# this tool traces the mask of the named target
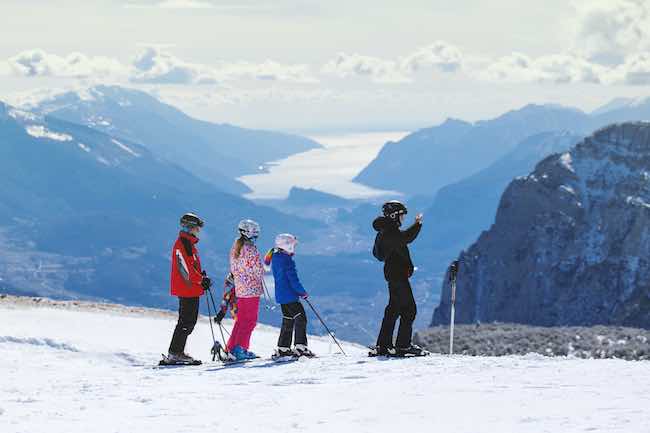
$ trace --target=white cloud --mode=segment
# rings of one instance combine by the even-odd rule
[[[318,81],[315,77],[311,76],[307,65],[286,65],[270,60],[261,63],[239,62],[222,62],[214,66],[189,63],[182,60],[166,51],[161,47],[151,46],[146,48],[133,62],[135,73],[131,78],[133,82],[159,84],[214,84],[226,81],[243,80],[284,81],[302,83],[309,83]]]
[[[309,66],[301,64],[293,65],[286,65],[270,60],[260,63],[241,62],[229,63],[221,63],[216,68],[216,72],[224,81],[229,80],[236,80],[249,79],[271,81],[283,81],[301,83],[311,83],[318,82],[317,78],[311,75]]]
[[[427,67],[431,67],[446,72],[454,72],[460,69],[462,65],[462,52],[456,47],[443,41],[437,41],[430,45],[417,50],[403,58],[400,63],[403,70],[411,72],[414,72]]]
[[[610,72],[610,81],[616,83],[631,85],[650,85],[650,51],[629,56],[622,65],[620,65]]]
[[[341,52],[335,58],[324,65],[322,72],[328,74],[332,74],[344,78],[351,76],[362,76],[369,77],[373,82],[388,83],[398,83],[409,82],[410,78],[401,71],[396,62],[375,57],[367,56],[356,54],[349,54]]]
[[[443,41],[437,41],[429,45],[418,49],[396,60],[392,60],[356,54],[339,53],[336,58],[326,63],[322,69],[323,73],[336,75],[342,78],[353,76],[368,76],[372,81],[382,83],[403,83],[413,81],[412,75],[420,70],[430,69],[450,73],[459,71],[462,66],[462,53],[458,48]]]
[[[603,82],[607,69],[580,57],[568,54],[560,54],[541,56],[537,58],[533,58],[521,53],[513,53],[490,63],[484,70],[478,71],[478,78],[496,81],[529,82],[574,83],[578,82],[597,83]]]
[[[208,67],[202,65],[189,63],[182,60],[163,50],[159,47],[151,46],[144,49],[135,59],[133,63],[135,70],[131,77],[131,81],[138,83],[173,84],[213,84],[217,83],[216,73]]]
[[[573,3],[577,11],[576,20],[575,50],[594,62],[605,65],[611,65],[624,63],[626,57],[650,49],[650,1],[646,0],[580,0]]]
[[[128,68],[123,65],[117,60],[101,56],[90,57],[81,53],[75,52],[63,57],[37,49],[33,50],[24,51],[8,59],[8,63],[10,68],[15,74],[28,77],[45,76],[83,78],[92,77],[105,77],[113,75],[124,75],[128,73]]]
[[[300,83],[311,83],[318,82],[317,78],[311,74],[309,66],[304,64],[284,64],[270,60],[259,63],[247,62],[217,62],[213,65],[188,62],[172,54],[167,46],[147,46],[135,57],[130,65],[125,65],[116,59],[98,56],[92,57],[79,53],[73,53],[66,56],[60,56],[40,50],[30,50],[22,52],[4,62],[0,62],[0,74],[14,74],[26,77],[58,77],[88,79],[112,79],[116,81],[128,80],[135,83],[149,84],[199,85],[221,83],[225,81],[278,81]]]

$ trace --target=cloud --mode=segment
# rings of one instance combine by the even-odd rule
[[[445,72],[454,72],[460,69],[462,65],[462,52],[456,47],[443,41],[437,41],[428,46],[423,47],[404,57],[400,63],[402,69],[409,72],[414,72],[429,67]]]
[[[75,52],[65,56],[60,56],[48,53],[42,50],[37,49],[33,50],[24,51],[8,59],[8,63],[10,68],[15,74],[28,77],[46,76],[59,77],[87,78],[90,77],[105,77],[113,75],[123,75],[128,73],[128,68],[123,65],[117,60],[100,56],[90,57],[81,53]]]
[[[650,2],[646,0],[582,0],[572,3],[577,11],[575,24],[576,30],[574,49],[589,60],[599,64],[612,65],[624,63],[627,56],[650,49]]]
[[[412,81],[412,75],[419,71],[429,69],[450,73],[459,71],[462,66],[462,53],[458,48],[443,41],[437,41],[432,44],[418,49],[413,52],[394,60],[356,54],[339,53],[336,58],[326,63],[322,69],[323,73],[337,75],[342,78],[353,76],[368,76],[372,81],[382,83],[403,83]]]
[[[398,83],[409,82],[410,78],[401,71],[396,62],[375,57],[340,52],[334,59],[326,63],[322,69],[323,73],[335,75],[341,78],[345,78],[351,76],[356,76],[369,77],[372,81],[382,83]]]
[[[580,57],[568,54],[559,54],[542,56],[533,58],[521,53],[512,53],[511,55],[502,57],[490,63],[485,69],[478,72],[478,78],[495,81],[526,82],[574,83],[580,82],[593,83],[602,83],[608,69]]]
[[[629,56],[624,63],[620,65],[610,72],[610,81],[617,84],[638,85],[650,85],[650,51]]]
[[[283,81],[301,83],[314,83],[320,81],[311,74],[309,66],[304,64],[288,65],[283,64],[270,60],[260,63],[241,62],[231,63],[221,63],[216,69],[218,74],[224,81],[231,80],[251,79],[269,81]]]
[[[189,63],[182,60],[163,50],[161,47],[149,46],[144,49],[133,61],[134,72],[130,78],[130,80],[136,83],[165,84],[215,84],[218,82],[215,72],[208,67],[202,65]]]
[[[307,65],[286,65],[270,60],[261,63],[241,62],[222,62],[214,66],[190,63],[184,61],[173,55],[160,46],[148,46],[137,56],[133,63],[135,71],[130,80],[137,83],[164,84],[215,84],[226,81],[245,80],[281,81],[301,83],[310,83],[318,81],[315,77],[311,76]]]

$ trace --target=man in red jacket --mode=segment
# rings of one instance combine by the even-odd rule
[[[211,281],[203,272],[196,244],[199,240],[198,236],[204,223],[196,214],[186,213],[180,220],[181,230],[178,238],[173,247],[171,259],[171,295],[179,297],[179,316],[168,352],[167,362],[172,363],[190,364],[201,362],[195,360],[184,352],[187,338],[192,333],[198,317],[200,296],[211,286]]]

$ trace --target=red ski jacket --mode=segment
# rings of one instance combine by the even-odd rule
[[[203,278],[201,264],[198,252],[195,246],[199,239],[192,235],[181,231],[174,245],[172,252],[171,263],[171,295],[181,297],[200,297],[204,292],[201,282]]]

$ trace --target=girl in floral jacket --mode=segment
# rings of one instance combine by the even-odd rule
[[[260,232],[259,224],[251,220],[242,220],[238,226],[240,237],[235,241],[230,254],[230,264],[231,272],[234,278],[237,303],[237,318],[227,345],[228,357],[231,361],[257,358],[255,354],[249,351],[250,339],[252,333],[257,324],[260,300],[263,293],[263,280],[264,270],[259,252],[255,244]]]

